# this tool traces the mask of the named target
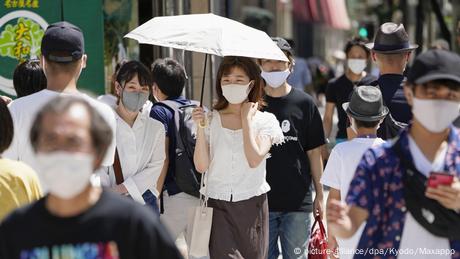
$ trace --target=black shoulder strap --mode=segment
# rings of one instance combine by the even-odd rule
[[[375,86],[380,88],[379,85],[378,80],[376,80],[370,83],[371,86]]]
[[[117,186],[118,185],[121,184],[125,181],[124,180],[121,165],[118,153],[118,148],[116,148],[115,153],[113,167],[115,177]]]

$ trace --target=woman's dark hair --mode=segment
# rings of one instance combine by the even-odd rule
[[[117,63],[115,67],[114,71],[111,77],[110,86],[110,91],[109,93],[116,96],[117,95],[116,92],[115,88],[116,84],[115,83],[117,79],[117,75],[120,68],[124,63],[129,62],[126,60],[122,60],[122,61]]]
[[[250,80],[254,81],[253,86],[248,96],[248,100],[251,102],[258,102],[259,109],[266,105],[263,99],[264,90],[263,89],[264,84],[260,75],[261,72],[259,67],[254,60],[250,58],[244,57],[226,56],[228,57],[224,57],[219,67],[217,74],[216,85],[217,101],[214,105],[214,109],[219,110],[225,109],[229,104],[223,95],[222,91],[221,80],[223,76],[230,73],[233,69],[237,67],[243,70],[249,78]]]
[[[366,38],[358,37],[354,37],[346,43],[344,50],[345,53],[347,57],[349,52],[354,46],[358,46],[362,48],[366,53],[367,57],[371,56],[370,55],[370,50],[366,48],[365,44],[368,43],[368,39]]]
[[[38,141],[42,128],[43,119],[45,115],[49,114],[62,115],[75,105],[83,105],[86,109],[90,117],[90,134],[92,139],[92,143],[97,155],[101,157],[104,157],[110,144],[111,144],[113,133],[109,125],[96,109],[92,107],[89,103],[80,97],[70,96],[59,96],[47,103],[38,113],[32,125],[33,125],[30,132],[30,138],[33,149],[37,151],[38,145]]]
[[[13,82],[14,88],[18,97],[23,97],[35,93],[44,89],[47,87],[47,82],[46,77],[40,65],[38,60],[26,60],[18,65],[15,70],[13,76]]]
[[[14,134],[14,130],[13,121],[10,113],[5,102],[4,102],[2,98],[0,98],[0,154],[4,152],[10,145],[13,139]]]
[[[186,76],[184,67],[179,63],[175,60],[170,58],[163,59],[157,59],[152,65],[152,72],[153,82],[156,83],[161,92],[168,97],[177,97],[181,95],[186,83]]]
[[[149,70],[145,65],[138,61],[128,61],[126,62],[121,64],[120,68],[119,69],[117,73],[116,71],[116,82],[123,86],[126,82],[128,82],[134,78],[137,74],[140,85],[144,86],[147,85],[150,87],[153,85],[152,77],[150,72]]]

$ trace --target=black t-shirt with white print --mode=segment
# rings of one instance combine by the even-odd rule
[[[100,198],[93,207],[77,216],[64,218],[52,215],[45,206],[46,197],[36,202],[17,210],[5,219],[0,226],[0,259],[33,259],[37,258],[50,259],[58,258],[113,259],[182,258],[174,243],[165,229],[160,223],[157,215],[147,208],[119,195],[107,191],[103,191]]]
[[[268,194],[269,211],[303,211],[312,212],[312,195],[310,187],[312,179],[307,151],[311,150],[325,144],[325,137],[320,114],[311,96],[300,90],[293,88],[286,96],[280,97],[276,97],[264,96],[267,103],[265,111],[273,113],[281,124],[281,127],[285,137],[285,143],[277,146],[273,146],[270,151],[271,156],[267,161],[267,180],[272,190]]]

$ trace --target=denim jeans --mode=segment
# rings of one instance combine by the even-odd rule
[[[280,239],[281,247],[281,252],[284,259],[307,258],[308,243],[310,234],[311,224],[311,212],[269,212],[269,244],[268,259],[277,259],[280,254],[280,250],[278,244],[278,238]]]

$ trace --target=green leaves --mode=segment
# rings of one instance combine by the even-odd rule
[[[5,26],[5,30],[0,34],[0,56],[14,58],[16,58],[13,53],[13,49],[16,44],[15,37],[15,31],[14,29],[15,27],[9,24]]]
[[[6,25],[0,35],[0,56],[5,57],[21,60],[40,56],[40,50],[41,40],[44,34],[44,31],[39,24],[30,19],[20,17],[15,25],[10,24]]]
[[[30,47],[31,47],[30,56],[33,57],[38,57],[40,54],[41,41],[44,35],[44,31],[39,24],[29,19],[25,19],[25,23],[30,29],[31,42]]]

